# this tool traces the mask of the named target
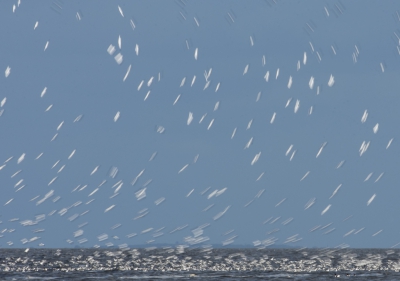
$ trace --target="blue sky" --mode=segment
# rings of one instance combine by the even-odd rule
[[[0,70],[4,71],[0,85],[0,100],[4,101],[0,118],[0,151],[2,194],[0,198],[0,246],[6,247],[57,247],[134,244],[176,243],[184,245],[225,244],[282,244],[311,247],[332,247],[344,244],[354,247],[390,247],[400,242],[397,219],[399,190],[398,106],[400,37],[399,4],[395,1],[183,1],[20,1],[2,1],[0,5],[1,35]],[[370,144],[360,157],[362,142]],[[112,56],[106,51],[111,44],[116,49]],[[114,57],[119,53],[124,57],[120,65]],[[366,109],[368,114],[366,122],[360,122]],[[190,113],[194,119],[187,125]],[[335,82],[328,85],[331,75]]]

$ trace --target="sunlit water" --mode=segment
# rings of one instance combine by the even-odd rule
[[[147,249],[47,249],[2,249],[0,257],[0,280],[25,280],[29,279],[48,280],[88,280],[95,279],[112,280],[129,279],[150,280],[159,279],[182,280],[202,279],[229,280],[322,280],[336,278],[356,280],[400,280],[400,251],[383,249],[261,249],[183,249],[179,248]]]

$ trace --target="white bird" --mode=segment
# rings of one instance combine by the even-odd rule
[[[219,90],[220,84],[219,82],[216,87],[215,92],[217,92]]]
[[[144,80],[142,80],[138,86],[137,90],[140,91],[141,88],[144,82]]]
[[[324,9],[328,17],[329,17],[329,13],[326,7],[324,7]]]
[[[300,101],[298,100],[297,99],[295,105],[294,109],[294,113],[298,113],[297,112],[300,106]]]
[[[41,93],[40,97],[42,98],[46,93],[47,91],[47,87],[45,87]]]
[[[179,100],[181,95],[179,94],[175,100],[173,104],[174,106]]]
[[[69,156],[68,155],[68,160],[72,158],[76,151],[76,150],[77,149],[73,150]]]
[[[132,19],[130,21],[131,28],[134,30],[136,27],[136,26]]]
[[[117,63],[120,64],[123,62],[123,55],[120,53],[118,53],[114,58]]]
[[[249,64],[247,64],[244,69],[243,74],[244,75],[247,73],[249,68]]]
[[[340,188],[341,188],[342,184],[338,184],[340,185],[337,187],[329,198],[329,199],[333,198]]]
[[[125,75],[123,79],[123,82],[126,80],[129,74],[131,69],[131,65],[130,64]]]
[[[104,213],[105,213],[111,210],[115,207],[115,205],[111,205],[111,206],[105,209]]]
[[[11,69],[8,65],[5,71],[5,76],[6,78],[10,75]]]
[[[114,122],[117,122],[118,118],[119,120],[120,115],[120,111],[118,111],[114,117]]]
[[[260,91],[257,95],[256,102],[258,102],[260,100],[261,96],[261,92]]]
[[[196,17],[194,17],[194,20],[197,26],[199,27],[199,23]]]
[[[179,170],[178,174],[184,171],[189,165],[190,164],[187,164],[184,166]]]
[[[231,136],[231,138],[232,140],[234,136],[235,136],[237,128],[234,128],[233,132]]]
[[[331,74],[330,78],[328,82],[328,86],[331,87],[333,86],[335,82],[334,78],[335,77]]]
[[[154,76],[153,76],[148,80],[147,85],[149,87],[150,87],[154,79]]]
[[[332,45],[331,44],[331,48],[334,54],[335,55],[336,55],[336,51]]]
[[[376,196],[376,194],[373,194],[371,198],[367,201],[367,206],[369,206],[375,198]]]
[[[390,139],[386,147],[386,149],[388,149],[393,141],[395,139],[393,138],[391,139]]]
[[[379,123],[378,123],[373,127],[373,131],[375,135],[378,131],[379,127]]]
[[[254,165],[259,159],[261,155],[261,152],[260,152],[256,154],[251,163],[251,165]]]
[[[368,112],[369,111],[365,110],[361,119],[361,122],[364,123],[366,122],[368,116]]]
[[[34,26],[34,31],[38,26],[39,22],[37,20]]]
[[[124,17],[124,14],[120,6],[118,4],[118,9],[122,17]]]
[[[96,166],[90,174],[91,175],[92,175],[97,172],[97,171],[100,166]]]
[[[19,164],[25,159],[25,155],[27,154],[23,153],[18,159],[17,162],[17,164]]]
[[[311,198],[306,204],[305,206],[305,210],[309,209],[315,202],[316,198]]]
[[[248,124],[246,130],[250,129],[253,121],[253,119],[251,119]]]
[[[193,120],[193,113],[191,112],[189,112],[189,115],[187,121],[187,125],[190,125]]]
[[[44,51],[46,51],[46,49],[47,49],[49,45],[49,41],[47,41],[44,48]]]
[[[309,81],[309,88],[312,89],[313,89],[314,85],[314,78],[312,75]]]
[[[145,102],[149,96],[151,91],[149,90],[146,95],[144,99]]]
[[[289,79],[287,87],[290,89],[292,85],[292,76],[290,76]]]
[[[309,175],[310,171],[307,171],[305,174],[300,180],[301,182],[303,180]]]
[[[135,47],[135,52],[138,57],[139,54],[139,46],[137,43]]]
[[[267,71],[264,77],[264,78],[266,81],[267,83],[269,80],[269,71]]]
[[[186,79],[186,77],[184,77],[181,82],[180,87],[184,86]]]
[[[330,209],[331,205],[331,204],[327,206],[321,213],[321,215],[323,215]]]
[[[322,152],[322,151],[327,144],[327,142],[324,142],[321,146],[316,156],[317,159],[319,156]]]
[[[208,128],[206,129],[209,130],[210,129],[214,122],[214,119],[212,119],[209,124]]]
[[[364,182],[369,180],[373,174],[372,172],[369,174],[368,174],[364,181]]]
[[[114,45],[113,47],[112,43],[107,49],[107,52],[110,54],[108,55],[113,55],[116,49]]]
[[[274,112],[270,121],[271,124],[273,124],[275,120],[276,116],[276,112]]]
[[[253,137],[252,136],[245,146],[244,149],[248,149],[251,145],[253,141]],[[235,131],[236,133],[236,129],[235,127]]]

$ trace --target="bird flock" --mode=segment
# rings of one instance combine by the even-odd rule
[[[373,85],[386,85],[382,92],[396,92],[396,72],[400,53],[399,13],[392,11],[391,26],[383,26],[389,35],[390,62],[379,55],[372,57],[366,42],[350,37],[338,43],[333,38],[358,12],[341,1],[315,4],[313,17],[291,20],[283,11],[291,2],[269,0],[262,4],[251,3],[248,11],[237,2],[203,4],[216,11],[210,13],[188,0],[167,1],[155,9],[149,20],[139,17],[141,3],[97,3],[98,7],[78,7],[71,3],[55,0],[41,12],[52,15],[52,21],[75,28],[70,33],[46,35],[40,31],[53,25],[50,20],[25,18],[29,4],[19,0],[9,7],[9,2],[0,4],[21,32],[36,42],[27,56],[3,56],[0,61],[4,71],[0,108],[3,148],[0,172],[2,181],[0,247],[133,247],[140,244],[150,248],[163,244],[176,244],[182,247],[204,247],[246,244],[261,249],[272,245],[315,246],[373,246],[396,247],[400,243],[384,229],[396,229],[390,212],[382,220],[373,215],[395,207],[395,200],[385,204],[399,181],[394,168],[397,130],[392,121],[387,121],[398,98],[368,90]],[[17,59],[57,77],[57,70],[65,69],[57,84],[44,76],[27,92],[16,86],[36,79],[34,73],[28,79]],[[75,54],[58,42],[63,36],[74,42],[73,32],[80,32],[85,44],[95,51]],[[105,12],[111,17],[104,19],[111,31],[99,39],[91,34],[96,29],[93,14]],[[288,21],[279,33],[262,20],[261,14],[269,12],[280,25],[278,17],[283,15]],[[14,129],[29,132],[21,141],[13,128],[19,124],[17,114],[23,125]],[[253,16],[263,25],[250,32],[252,14],[259,9]],[[74,55],[78,57],[87,70],[76,70]],[[170,23],[151,22],[160,15]],[[285,29],[296,29],[298,33],[285,35]],[[60,59],[64,64],[46,69]],[[292,40],[291,46],[275,47]],[[5,34],[13,41],[17,33]],[[355,29],[361,34],[366,28],[360,26]],[[63,74],[69,83],[60,83]],[[16,104],[24,103],[22,112]],[[170,30],[169,25],[182,30]]]

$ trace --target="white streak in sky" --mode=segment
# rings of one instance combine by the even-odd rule
[[[375,198],[376,196],[376,194],[372,195],[372,196],[367,202],[367,206],[369,206]]]
[[[131,65],[130,64],[125,75],[123,79],[123,82],[126,80],[129,74],[131,69]]]
[[[321,215],[323,215],[330,209],[331,205],[331,204],[327,206],[321,213]]]

